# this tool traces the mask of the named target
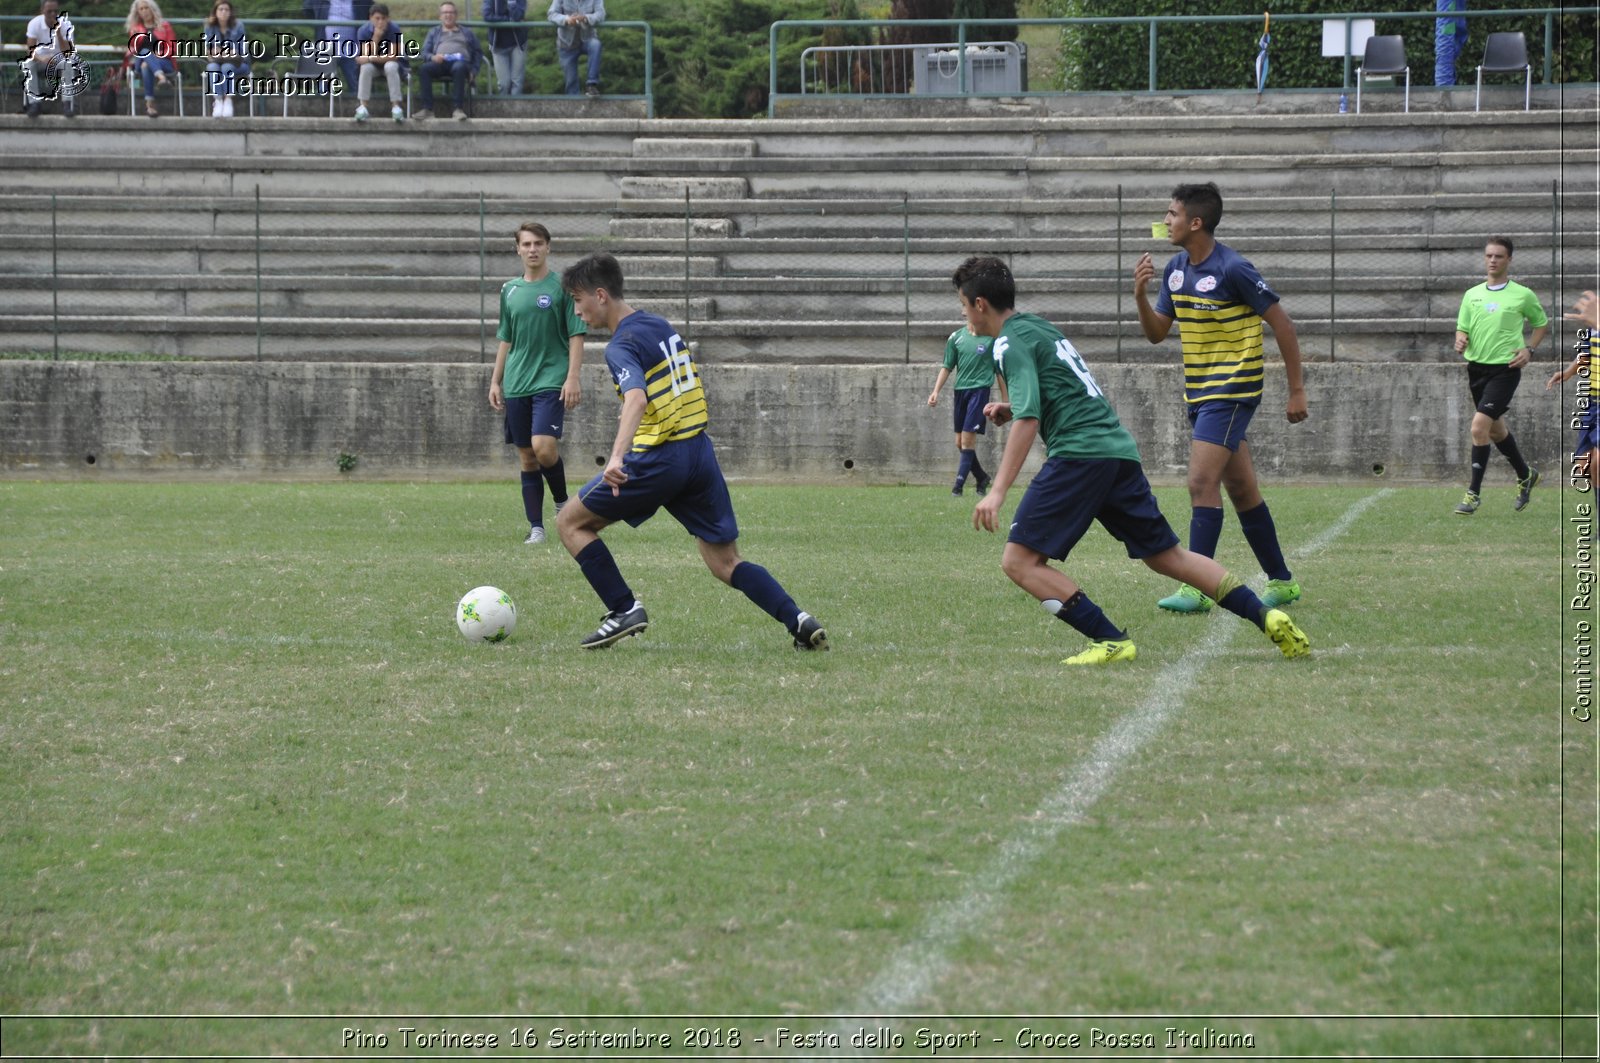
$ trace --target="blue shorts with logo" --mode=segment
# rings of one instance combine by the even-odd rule
[[[1140,559],[1153,556],[1179,544],[1178,538],[1161,512],[1139,462],[1127,460],[1050,458],[1034,477],[1015,512],[1008,539],[1057,560],[1064,560],[1096,519],[1125,547],[1130,558]]]
[[[1226,447],[1229,451],[1237,451],[1239,445],[1247,439],[1247,428],[1258,406],[1227,400],[1211,400],[1188,405],[1187,412],[1192,428],[1192,437],[1195,441],[1204,442]]]
[[[664,507],[690,534],[706,542],[716,544],[735,542],[739,533],[726,483],[708,434],[702,432],[688,439],[666,443],[642,453],[631,453],[623,463],[629,478],[615,493],[598,473],[577,494],[584,508],[610,521],[623,521],[636,528]]]
[[[956,433],[969,432],[985,435],[986,421],[983,410],[990,400],[991,388],[960,389],[954,390],[954,429]]]
[[[527,396],[505,398],[505,442],[522,448],[531,447],[533,436],[551,436],[560,440],[564,427],[565,407],[560,390],[546,390]]]
[[[1584,456],[1600,446],[1600,418],[1597,414],[1596,400],[1591,400],[1591,404],[1585,412],[1579,427],[1573,450],[1574,457]]]

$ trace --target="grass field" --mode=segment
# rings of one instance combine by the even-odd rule
[[[1562,588],[1570,495],[1543,489],[1523,515],[1496,489],[1470,521],[1449,516],[1455,488],[1278,487],[1268,494],[1306,599],[1293,608],[1315,647],[1311,659],[1286,662],[1258,631],[1234,619],[1159,616],[1153,601],[1170,589],[1095,529],[1067,567],[1139,643],[1135,664],[1069,674],[1057,661],[1082,642],[1002,577],[997,539],[970,530],[970,505],[936,488],[734,487],[745,549],[830,627],[832,653],[797,654],[780,626],[703,571],[686,536],[666,517],[607,538],[653,622],[647,634],[595,655],[576,649],[603,611],[561,546],[522,547],[514,484],[51,484],[0,482],[0,1008],[4,1055],[275,1054],[345,1058],[402,1054],[400,1027],[497,1037],[487,1055],[573,1055],[569,1045],[520,1050],[521,1027],[639,1031],[702,1034],[704,1054],[850,1054],[850,1034],[883,1026],[917,1057],[916,1030],[981,1033],[940,1056],[1595,1055],[1595,729],[1568,716],[1571,619]],[[455,598],[482,582],[508,589],[522,610],[516,637],[500,646],[466,645],[452,626]],[[1249,1047],[1121,1047],[1169,1028],[1245,1037]],[[1255,573],[1231,515],[1220,558],[1242,575]],[[1187,500],[1164,488],[1162,505],[1183,531]],[[1081,1043],[1018,1044],[1021,1028]]]

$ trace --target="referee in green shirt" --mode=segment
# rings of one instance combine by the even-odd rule
[[[1473,514],[1481,505],[1480,491],[1492,441],[1514,468],[1519,488],[1513,509],[1525,509],[1540,472],[1526,463],[1504,419],[1524,368],[1548,332],[1548,319],[1535,293],[1508,278],[1514,247],[1510,238],[1494,235],[1487,240],[1484,252],[1486,281],[1465,292],[1458,315],[1453,349],[1467,361],[1469,387],[1476,409],[1471,425],[1471,476],[1469,489],[1453,512],[1465,516]],[[1525,341],[1524,330],[1532,325],[1532,336]]]

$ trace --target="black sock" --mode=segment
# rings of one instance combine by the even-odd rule
[[[986,472],[981,463],[975,450],[972,450],[971,472],[978,484],[985,484],[989,482],[991,478]]]
[[[1106,616],[1101,609],[1080,590],[1061,606],[1055,615],[1093,641],[1115,641],[1127,639],[1126,632],[1116,627]]]
[[[1488,445],[1474,445],[1471,449],[1471,480],[1469,489],[1471,493],[1476,494],[1480,493],[1485,470],[1489,458],[1490,450]]]
[[[568,499],[568,493],[563,460],[558,456],[556,461],[552,465],[542,467],[542,474],[549,486],[552,502],[559,506]]]
[[[544,490],[543,478],[538,470],[532,472],[524,470],[521,474],[521,490],[526,516],[531,526],[542,527],[542,509]]]
[[[1495,444],[1499,451],[1505,456],[1512,466],[1519,481],[1526,479],[1529,474],[1529,468],[1520,451],[1513,436],[1508,432],[1505,438]]]
[[[633,593],[621,575],[612,555],[602,540],[597,538],[578,553],[575,558],[583,574],[602,601],[609,612],[621,612],[630,608],[635,600]]]

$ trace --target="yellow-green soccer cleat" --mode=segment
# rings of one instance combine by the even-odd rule
[[[1298,601],[1302,595],[1301,587],[1295,580],[1285,580],[1269,579],[1260,597],[1264,605],[1269,609],[1276,608]]]
[[[1136,657],[1136,647],[1131,639],[1094,642],[1081,652],[1063,660],[1062,664],[1075,666],[1082,665],[1102,665],[1117,661],[1133,661]]]
[[[1175,593],[1158,601],[1158,608],[1178,613],[1191,614],[1201,614],[1209,612],[1215,603],[1207,596],[1189,585],[1182,585]]]
[[[1522,511],[1529,503],[1532,491],[1539,481],[1540,475],[1538,468],[1530,466],[1527,477],[1517,482],[1519,490],[1513,506],[1515,511]]]
[[[1464,495],[1462,501],[1455,506],[1453,512],[1457,515],[1473,515],[1481,505],[1481,499],[1479,494],[1469,490]]]
[[[1310,651],[1309,641],[1303,632],[1286,612],[1276,609],[1269,609],[1265,616],[1265,632],[1286,658],[1294,658],[1308,655]]]

